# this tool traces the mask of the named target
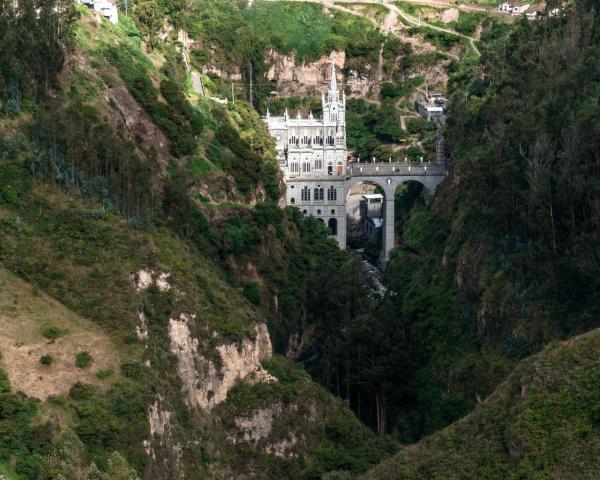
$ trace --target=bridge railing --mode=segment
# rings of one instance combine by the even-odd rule
[[[346,174],[349,176],[392,176],[396,175],[419,176],[436,176],[447,175],[448,171],[444,164],[421,162],[411,162],[385,163],[353,163],[346,166]]]

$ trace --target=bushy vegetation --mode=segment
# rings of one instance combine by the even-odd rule
[[[374,55],[384,39],[370,21],[348,14],[333,10],[330,17],[323,14],[324,10],[322,5],[310,3],[298,5],[291,2],[271,3],[260,1],[254,2],[251,8],[240,8],[239,3],[228,0],[219,0],[208,5],[204,5],[186,21],[189,25],[190,31],[208,44],[218,48],[223,59],[242,66],[244,60],[258,60],[262,54],[258,49],[273,48],[283,54],[295,53],[298,61],[308,61],[315,60],[335,50],[345,50],[350,58],[361,58],[365,61],[377,61]],[[305,35],[309,29],[312,35]]]
[[[34,108],[36,100],[47,96],[51,87],[55,86],[57,74],[61,71],[65,56],[65,48],[72,44],[74,23],[76,19],[76,13],[72,2],[61,0],[35,0],[19,2],[4,2],[0,10],[0,50],[2,57],[0,64],[0,115],[5,113],[14,114]]]
[[[349,67],[361,71],[375,60],[382,42],[385,67],[401,72],[383,89],[381,106],[348,101],[348,141],[365,158],[390,156],[390,143],[403,139],[396,101],[418,86],[420,78],[407,79],[407,69],[439,60],[439,54],[412,55],[406,44],[380,35],[371,25],[344,14],[323,15],[321,5],[257,4],[251,8],[230,0],[192,3],[144,1],[136,3],[133,12],[155,61],[144,55],[138,30],[89,22],[100,44],[86,72],[67,71],[62,84],[27,117],[3,127],[0,139],[0,260],[4,266],[107,331],[125,356],[118,371],[99,370],[94,381],[102,387],[80,384],[48,403],[72,430],[59,433],[38,412],[39,404],[11,392],[2,373],[0,382],[0,465],[9,464],[24,478],[75,478],[73,472],[92,471],[97,478],[164,478],[176,472],[185,478],[204,478],[216,466],[226,475],[252,468],[282,479],[292,471],[300,480],[353,478],[390,452],[388,443],[379,441],[337,401],[311,383],[305,371],[278,357],[264,365],[279,383],[236,386],[223,408],[226,413],[246,415],[253,409],[276,404],[295,405],[299,423],[311,414],[299,394],[305,391],[324,421],[307,428],[305,455],[291,462],[228,444],[223,426],[232,416],[199,415],[185,405],[168,335],[170,321],[183,313],[197,312],[189,327],[202,355],[218,363],[215,344],[246,339],[257,321],[267,321],[275,352],[301,360],[315,380],[339,397],[380,434],[410,441],[435,431],[470,411],[478,398],[490,393],[517,361],[553,339],[583,331],[596,325],[598,297],[595,245],[597,241],[595,159],[598,148],[597,28],[584,9],[537,24],[521,22],[508,42],[492,45],[475,76],[463,65],[453,65],[453,120],[449,127],[457,178],[432,204],[412,185],[396,199],[402,242],[385,271],[390,294],[377,306],[368,298],[359,257],[340,251],[323,224],[292,209],[278,209],[279,177],[272,144],[258,115],[248,104],[210,105],[186,91],[187,76],[172,40],[158,38],[165,18],[188,29],[200,48],[192,61],[242,67],[243,75],[261,76],[267,47],[308,60],[335,49],[346,49]],[[153,154],[120,124],[102,91],[124,85],[169,139],[171,150]],[[165,465],[149,461],[140,439],[150,439],[147,414],[151,404],[169,409],[169,440],[151,444]],[[169,272],[172,289],[161,291],[156,285],[139,292],[132,287],[130,275],[143,267]],[[410,135],[432,136],[432,126],[417,120],[407,122]],[[436,33],[430,40],[447,49],[457,40]],[[148,325],[146,341],[135,334],[141,314]],[[41,98],[38,77],[27,95]],[[583,437],[590,428],[586,422],[576,434]],[[90,354],[76,363],[89,368]],[[419,156],[416,145],[402,154]],[[307,23],[315,36],[305,36]],[[252,200],[253,207],[234,202]],[[523,465],[524,475],[536,470]],[[285,101],[272,103],[280,111]]]
[[[347,112],[346,116],[347,128],[347,147],[355,150],[356,156],[369,161],[375,156],[379,161],[386,160],[393,154],[389,144],[403,139],[405,135],[401,128],[400,118],[401,114],[400,110],[396,108],[395,103],[392,99],[385,99],[380,106],[361,99],[352,99],[347,102]]]
[[[350,326],[339,329],[347,333],[350,342],[340,349],[349,354],[355,366],[361,351],[374,353],[358,371],[381,376],[378,385],[389,408],[389,419],[404,440],[413,440],[437,430],[464,415],[495,388],[518,361],[553,340],[597,327],[598,307],[595,254],[592,246],[600,231],[594,215],[590,214],[599,194],[597,176],[592,173],[598,147],[598,88],[600,73],[597,64],[599,31],[590,23],[594,9],[585,0],[563,18],[534,23],[522,21],[506,41],[499,41],[482,54],[486,80],[460,72],[455,76],[452,114],[446,137],[452,140],[455,181],[444,187],[430,205],[423,206],[403,223],[403,245],[395,252],[386,269],[386,281],[391,293],[373,315],[355,323],[359,329],[353,341]],[[336,358],[339,370],[346,372],[347,353]],[[356,381],[351,369],[343,383]],[[569,71],[556,68],[568,59]],[[362,339],[375,339],[372,347]]]
[[[59,338],[67,333],[65,330],[59,327],[55,326],[47,326],[49,327],[45,327],[42,331],[42,335],[47,338],[51,340],[55,340],[55,339]]]
[[[159,92],[154,86],[147,74],[148,60],[144,58],[139,60],[140,55],[133,52],[127,47],[120,46],[109,49],[107,53],[109,59],[117,68],[121,77],[134,97],[146,110],[150,115],[155,123],[167,134],[171,143],[171,151],[176,157],[193,153],[197,145],[194,137],[202,132],[203,122],[200,114],[190,106],[179,85],[172,80],[168,79],[163,80],[160,85],[160,93],[166,101],[159,100]]]
[[[53,362],[54,360],[52,355],[48,354],[44,355],[43,354],[40,358],[39,363],[43,365],[50,366]]]
[[[283,404],[294,414],[289,418],[275,420],[272,431],[275,438],[300,431],[316,440],[309,443],[302,442],[303,455],[302,460],[286,463],[269,461],[266,457],[259,459],[265,478],[294,478],[299,480],[320,479],[328,474],[347,475],[343,478],[355,478],[395,450],[394,443],[381,439],[377,439],[372,432],[354,418],[349,410],[339,400],[327,395],[323,389],[313,383],[302,368],[281,357],[275,357],[262,363],[265,368],[279,380],[275,383],[250,385],[242,383],[230,392],[227,402],[221,408],[224,418],[230,418],[234,415],[243,416],[262,408],[273,408]],[[242,444],[236,448],[236,455],[249,455],[248,446]],[[230,425],[231,432],[237,427]]]
[[[91,364],[93,360],[92,356],[87,351],[83,351],[76,354],[75,359],[75,363],[76,367],[81,368],[81,369],[86,368],[91,365]]]
[[[412,479],[497,478],[535,478],[540,477],[595,478],[600,470],[599,458],[600,440],[598,433],[598,411],[600,374],[595,354],[600,346],[600,332],[596,330],[571,341],[554,345],[538,355],[523,361],[491,398],[478,407],[462,421],[408,449],[403,450],[392,460],[375,469],[365,478],[386,480],[392,478]]]

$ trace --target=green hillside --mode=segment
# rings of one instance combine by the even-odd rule
[[[578,0],[542,20],[517,19],[511,23],[462,12],[450,27],[475,36],[481,59],[457,37],[423,26],[384,36],[374,23],[383,19],[383,9],[351,7],[369,19],[313,3],[222,0],[140,0],[121,5],[117,24],[67,0],[32,0],[0,4],[0,477],[23,480],[245,479],[350,480],[366,473],[369,478],[598,478],[598,419],[599,265],[600,37],[598,1]],[[366,91],[348,100],[348,144],[357,154],[389,158],[432,158],[437,132],[444,131],[451,172],[432,200],[413,185],[396,192],[397,247],[384,271],[384,299],[375,299],[359,255],[339,249],[322,222],[280,205],[284,185],[261,111],[318,108],[314,98],[268,97],[275,84],[266,80],[271,50],[309,62],[343,49],[346,75],[367,83]],[[413,118],[412,102],[433,71],[448,88],[450,115],[444,127]],[[242,99],[250,82],[257,88],[252,106]],[[194,91],[201,78],[209,95]]]
[[[327,473],[356,476],[395,451],[394,441],[379,438],[358,420],[344,403],[313,382],[307,374],[285,357],[290,334],[312,328],[323,310],[333,317],[343,314],[336,306],[351,299],[358,309],[368,298],[358,282],[332,300],[313,298],[309,285],[341,282],[344,275],[360,271],[360,260],[339,250],[322,225],[292,209],[279,209],[280,182],[271,141],[258,114],[246,103],[223,105],[193,95],[182,60],[173,43],[166,42],[149,52],[136,25],[127,17],[115,26],[84,9],[58,4],[49,16],[64,27],[51,45],[44,36],[29,39],[28,49],[49,55],[61,51],[53,69],[26,78],[18,75],[34,60],[3,49],[0,157],[0,321],[4,326],[1,333],[0,458],[23,479],[239,478],[253,470],[256,478],[318,478]],[[5,33],[36,26],[37,18],[16,10]],[[0,39],[12,47],[12,36]]]
[[[600,470],[600,437],[599,420],[600,398],[600,365],[597,360],[600,349],[600,330],[595,330],[565,342],[553,344],[540,353],[522,361],[503,383],[481,404],[470,414],[452,425],[414,445],[404,448],[392,459],[367,474],[364,479],[444,479],[477,478],[496,479],[561,478],[596,479]]]
[[[379,306],[365,315],[340,324],[328,323],[315,339],[323,356],[314,368],[315,377],[325,376],[333,389],[350,390],[351,404],[364,420],[408,445],[460,419],[494,391],[521,360],[543,349],[547,344],[584,333],[599,326],[597,256],[599,179],[597,169],[600,68],[598,62],[600,35],[596,22],[598,2],[575,2],[560,16],[534,22],[523,19],[516,22],[509,35],[483,47],[481,62],[471,70],[460,70],[450,79],[451,112],[445,132],[452,158],[451,173],[430,202],[412,199],[410,191],[397,193],[399,244],[386,267],[385,282],[390,292]]]

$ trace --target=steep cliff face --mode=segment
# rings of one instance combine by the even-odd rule
[[[376,78],[376,73],[369,68],[363,74],[350,69],[345,77],[346,55],[345,51],[333,51],[327,56],[322,57],[318,60],[313,62],[297,62],[294,54],[288,55],[283,55],[271,49],[267,54],[266,63],[270,66],[266,76],[268,80],[277,81],[278,93],[285,96],[298,96],[319,95],[326,90],[329,84],[331,75],[331,64],[335,65],[339,73],[338,81],[344,85],[349,95],[364,97],[370,95],[372,89],[380,83],[381,79]]]
[[[238,344],[232,343],[223,343],[214,347],[219,356],[216,361],[208,360],[200,354],[198,340],[192,337],[188,322],[195,319],[195,315],[181,314],[179,319],[169,319],[169,335],[171,343],[171,352],[177,356],[178,374],[182,383],[184,392],[189,406],[209,410],[226,400],[228,392],[240,381],[246,381],[251,383],[276,381],[276,379],[265,371],[260,362],[272,356],[272,349],[268,331],[264,324],[255,325],[255,339],[245,338]]]

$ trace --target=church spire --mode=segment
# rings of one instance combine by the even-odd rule
[[[337,84],[337,77],[336,73],[335,64],[336,63],[332,62],[332,71],[330,87],[330,90],[333,94],[333,92],[337,93],[338,89]]]
[[[339,102],[339,94],[337,80],[337,76],[336,71],[335,64],[332,60],[332,69],[331,76],[330,85],[328,93],[327,98],[328,103]]]

